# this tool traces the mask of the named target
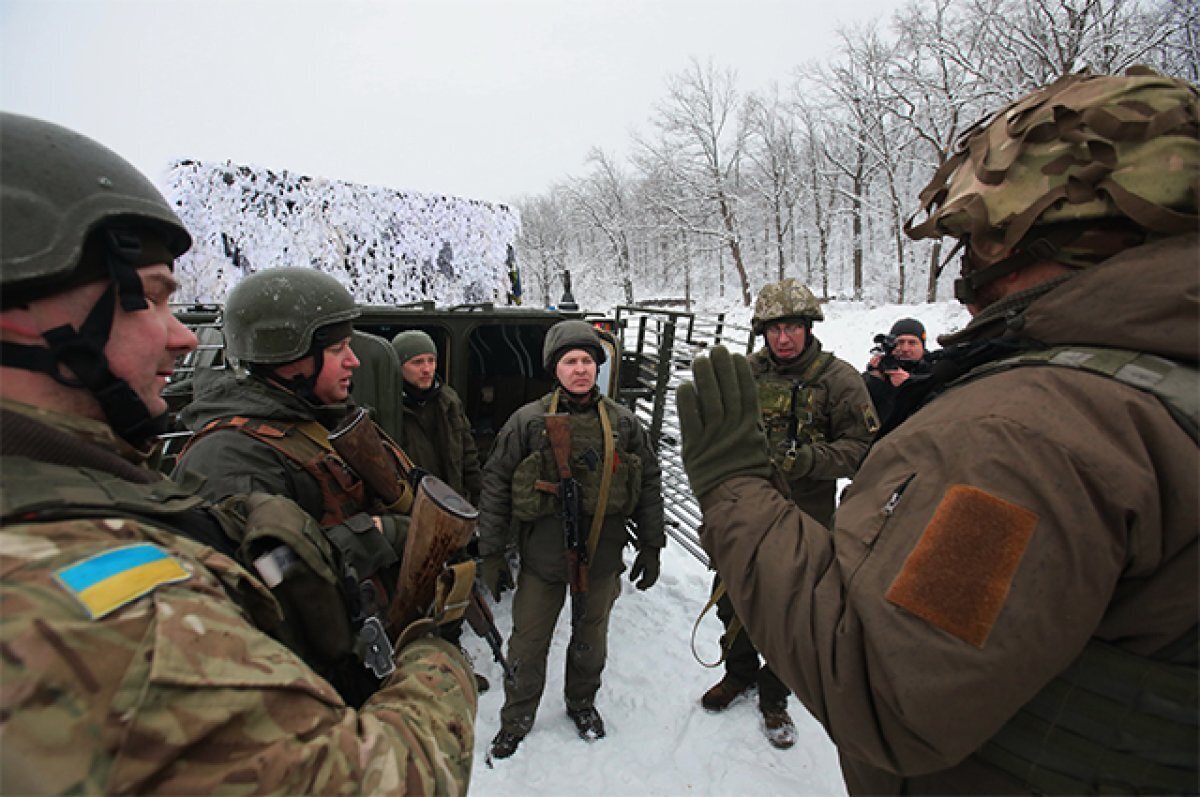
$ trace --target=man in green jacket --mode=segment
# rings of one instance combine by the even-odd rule
[[[814,294],[797,280],[790,278],[763,287],[757,299],[752,320],[754,332],[763,336],[766,345],[750,357],[771,454],[789,488],[792,500],[811,516],[828,526],[834,513],[837,479],[853,476],[879,425],[868,393],[857,371],[848,363],[823,350],[820,340],[813,334],[813,322],[824,321],[824,313]],[[768,742],[780,749],[791,748],[795,739],[794,725],[786,707],[789,691],[765,661],[760,668],[760,654],[742,628],[717,575],[713,589],[721,594],[717,603],[718,615],[726,627],[725,677],[702,696],[702,706],[711,711],[722,711],[757,683],[759,708]]]
[[[288,500],[262,494],[241,496],[218,508],[146,466],[167,407],[160,394],[178,359],[196,348],[196,337],[171,314],[174,260],[189,248],[192,239],[154,185],[123,159],[90,139],[47,122],[6,113],[0,116],[0,533],[0,650],[0,794],[347,794],[464,793],[469,785],[476,699],[467,664],[452,646],[430,634],[417,636],[394,657],[395,671],[358,711],[281,641],[284,614],[271,589],[235,562],[230,537],[253,541],[281,532],[320,536],[311,518]]]
[[[399,358],[404,383],[402,436],[398,442],[416,465],[439,478],[473,504],[478,503],[481,481],[480,465],[474,436],[462,402],[455,390],[443,382],[437,372],[437,349],[431,337],[421,330],[407,330],[396,335],[391,342]]]

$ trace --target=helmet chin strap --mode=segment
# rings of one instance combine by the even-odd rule
[[[314,369],[311,375],[297,374],[286,378],[280,375],[277,370],[278,366],[273,364],[249,364],[250,372],[270,380],[296,395],[311,404],[319,406],[324,403],[315,395],[315,387],[324,363],[324,352],[323,347],[317,347],[305,357],[313,357]]]
[[[111,334],[117,299],[125,312],[134,312],[148,308],[136,269],[132,264],[141,252],[141,241],[137,236],[114,230],[106,230],[107,242],[106,259],[110,280],[78,330],[67,323],[42,333],[47,347],[0,342],[0,360],[5,366],[47,374],[66,387],[87,390],[95,398],[114,432],[137,448],[165,430],[166,413],[153,417],[142,400],[126,381],[112,373],[104,350]],[[64,367],[71,375],[63,375]]]

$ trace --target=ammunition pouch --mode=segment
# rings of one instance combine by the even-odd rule
[[[558,483],[559,477],[553,453],[547,441],[544,447],[523,459],[514,471],[511,481],[511,511],[514,519],[525,522],[559,514],[559,504],[555,493],[537,487],[538,483]],[[599,421],[592,415],[571,416],[571,474],[580,484],[582,496],[581,512],[591,517],[597,513],[601,488],[604,442]],[[642,459],[636,454],[624,451],[619,445],[619,434],[614,430],[617,436],[612,477],[603,509],[606,517],[627,517],[632,514],[640,498],[643,469]]]

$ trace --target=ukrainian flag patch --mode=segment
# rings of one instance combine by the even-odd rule
[[[162,585],[184,581],[191,575],[178,561],[161,548],[149,543],[140,543],[104,552],[57,571],[54,578],[84,607],[91,619],[99,619]]]

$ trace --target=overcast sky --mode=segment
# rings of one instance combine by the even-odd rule
[[[237,162],[368,184],[497,201],[543,192],[556,180],[586,172],[584,158],[592,145],[624,157],[632,130],[647,130],[653,105],[665,95],[665,78],[686,68],[691,57],[736,69],[742,89],[764,89],[773,81],[786,82],[794,66],[832,54],[838,27],[886,19],[902,0],[433,0],[0,0],[0,108],[56,121],[95,138],[126,157],[157,181],[172,158]]]

